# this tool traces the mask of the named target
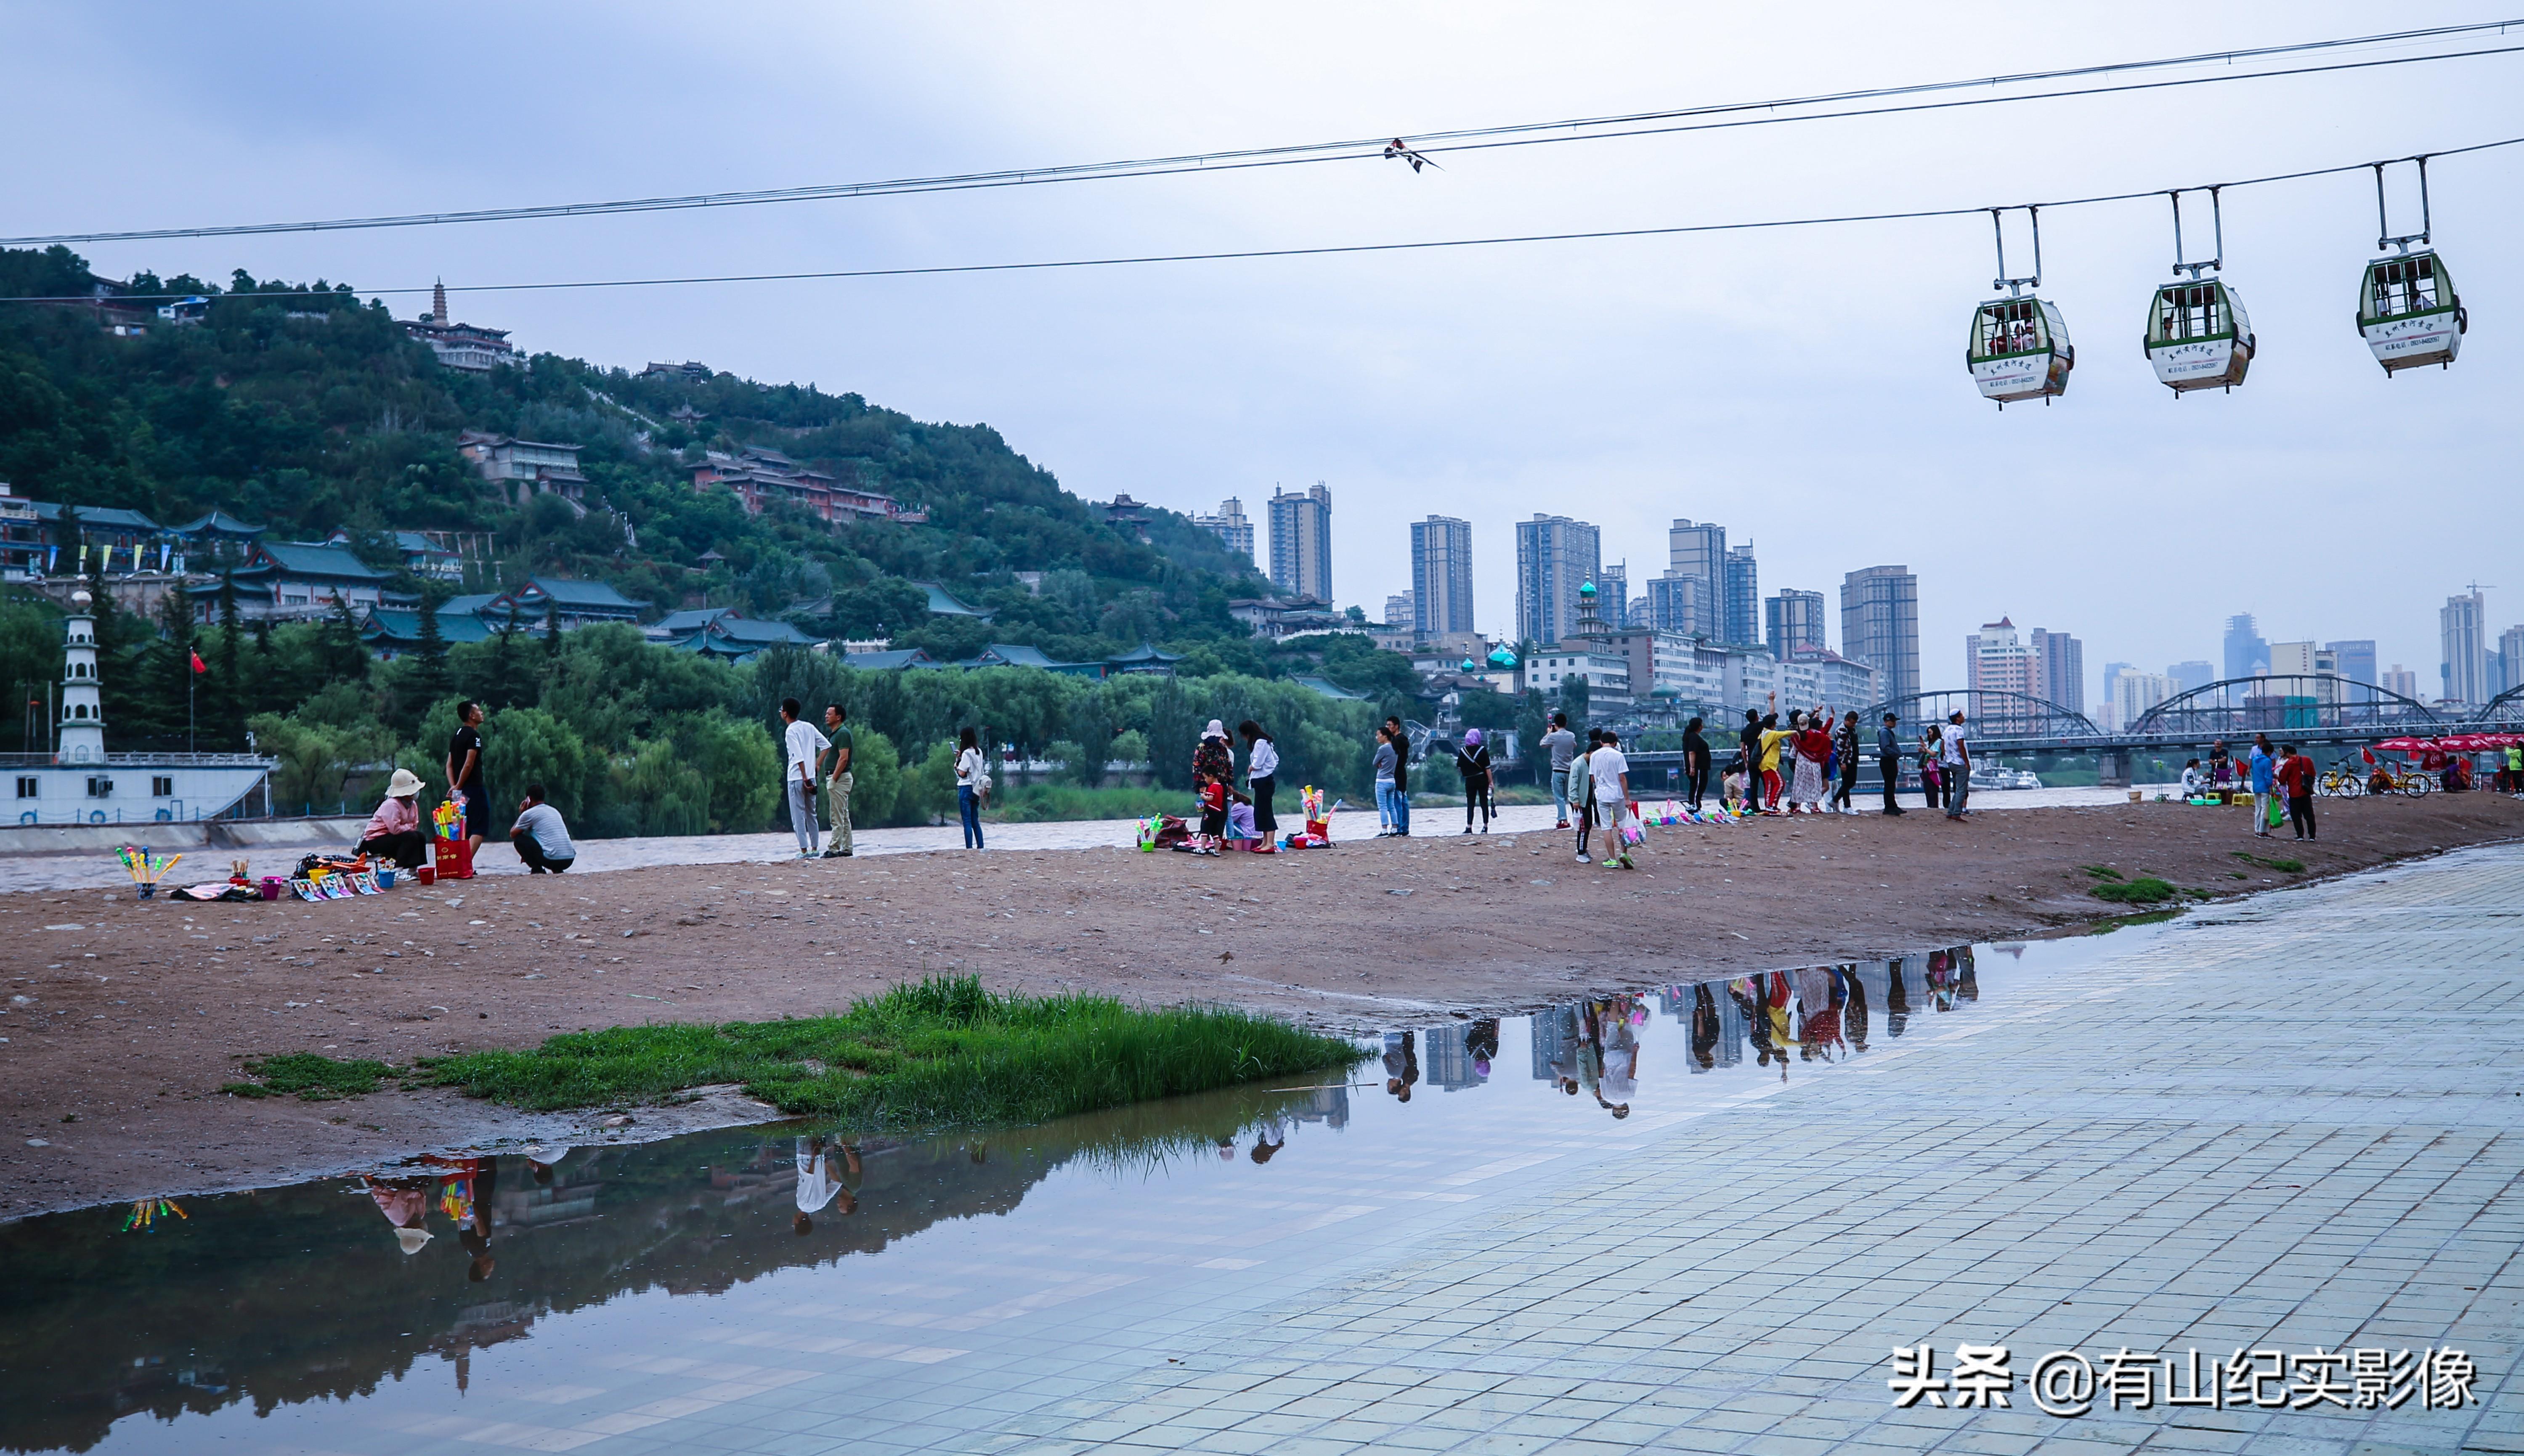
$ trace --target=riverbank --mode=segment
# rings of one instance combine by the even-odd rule
[[[2241,811],[2154,803],[1985,813],[1960,824],[1924,813],[1654,830],[1633,873],[1575,864],[1565,834],[1538,832],[1465,837],[1432,814],[1415,839],[1344,842],[1331,850],[1210,858],[1101,849],[996,854],[910,853],[833,861],[661,866],[595,876],[501,877],[323,904],[185,905],[88,891],[0,895],[0,956],[13,995],[0,1030],[0,1217],[158,1190],[239,1187],[493,1138],[577,1136],[602,1119],[510,1115],[441,1092],[389,1093],[331,1103],[220,1095],[243,1058],[299,1050],[405,1064],[417,1055],[531,1046],[554,1033],[660,1021],[758,1020],[822,1013],[906,979],[970,971],[1000,992],[1089,991],[1147,1004],[1221,1001],[1335,1032],[1488,1010],[1727,970],[1800,965],[2069,928],[2128,911],[2095,897],[2092,867],[2225,896],[2298,883],[2524,833],[2524,802],[2481,794],[2323,804],[2324,841],[2252,840]],[[770,1110],[717,1089],[715,1110],[627,1109],[643,1131],[770,1116]]]

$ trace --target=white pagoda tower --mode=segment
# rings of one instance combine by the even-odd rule
[[[103,765],[106,760],[94,618],[90,610],[93,600],[89,592],[82,590],[73,593],[71,613],[66,617],[65,671],[56,761],[67,764]]]

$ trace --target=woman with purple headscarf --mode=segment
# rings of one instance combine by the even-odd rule
[[[1493,811],[1491,793],[1491,770],[1490,757],[1480,730],[1474,728],[1466,731],[1454,756],[1465,789],[1467,821],[1464,833],[1472,835],[1476,804],[1480,810],[1481,833],[1488,834]]]

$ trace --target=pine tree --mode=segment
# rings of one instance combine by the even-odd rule
[[[245,745],[244,722],[247,715],[240,661],[243,632],[241,610],[231,570],[222,572],[218,601],[219,630],[214,654],[214,671],[204,722],[211,741],[222,749],[239,750]]]
[[[417,720],[451,692],[451,682],[447,663],[448,646],[440,624],[440,607],[448,594],[438,583],[424,583],[418,607],[418,638],[413,670],[409,679],[410,694],[413,698],[413,716]]]

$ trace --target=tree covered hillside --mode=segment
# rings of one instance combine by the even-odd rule
[[[259,748],[282,757],[277,801],[327,807],[364,766],[399,759],[433,777],[457,695],[490,704],[498,793],[540,779],[598,834],[756,830],[772,812],[771,687],[842,696],[887,743],[866,758],[898,760],[900,790],[875,819],[933,813],[936,747],[961,725],[1062,762],[1073,789],[1095,795],[1108,758],[1150,758],[1168,786],[1207,714],[1266,713],[1291,761],[1331,785],[1360,791],[1370,710],[1404,710],[1418,684],[1404,659],[1348,635],[1279,648],[1248,638],[1227,604],[1267,590],[1248,564],[1182,515],[1146,508],[1146,537],[1113,525],[986,425],[928,424],[849,395],[716,375],[645,377],[552,355],[479,374],[446,368],[380,307],[340,284],[138,275],[124,284],[95,279],[77,255],[0,250],[0,475],[21,495],[80,508],[126,508],[175,525],[216,508],[300,540],[345,528],[373,566],[399,572],[387,530],[461,530],[491,540],[493,555],[467,562],[473,591],[514,587],[536,571],[604,580],[660,611],[704,603],[791,620],[820,637],[883,635],[954,662],[992,642],[1034,645],[1056,660],[1098,660],[1148,640],[1184,655],[1181,685],[1084,683],[1035,671],[851,674],[831,658],[786,652],[733,667],[605,628],[546,639],[541,624],[450,650],[372,661],[350,619],[281,625],[102,613],[106,708],[116,747]],[[695,489],[693,466],[743,446],[767,450],[927,513],[925,522],[868,520],[835,527],[783,504],[752,516],[724,486]],[[509,502],[457,450],[466,429],[576,445],[588,487],[584,514],[553,494]],[[60,675],[60,635],[53,607],[26,597],[0,605],[0,677],[24,696]],[[206,294],[202,320],[116,335],[116,294]],[[931,615],[921,581],[937,581],[993,616]],[[1336,703],[1284,681],[1316,672],[1369,699]],[[403,575],[399,588],[435,601],[448,588]],[[9,748],[41,748],[24,723],[9,724]],[[99,296],[102,306],[6,301]]]

